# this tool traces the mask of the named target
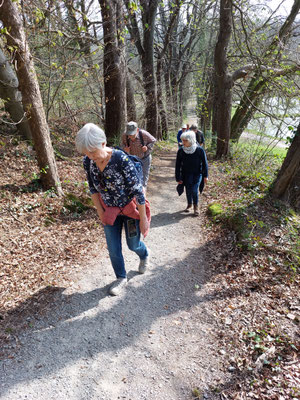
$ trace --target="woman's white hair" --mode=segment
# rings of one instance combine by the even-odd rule
[[[79,130],[76,136],[75,143],[76,148],[80,153],[84,153],[86,151],[91,151],[95,149],[102,148],[103,143],[106,143],[106,136],[103,130],[96,125],[92,123],[87,123]]]
[[[187,131],[182,133],[180,137],[181,141],[182,139],[187,140],[189,141],[191,145],[194,145],[196,142],[196,136],[194,131],[189,130]]]

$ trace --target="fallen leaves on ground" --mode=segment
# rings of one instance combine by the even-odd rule
[[[220,169],[213,167],[210,176],[210,186],[202,198],[203,203],[202,207],[203,229],[206,239],[205,252],[207,267],[211,272],[211,278],[208,284],[211,295],[211,311],[219,324],[219,342],[220,354],[224,357],[230,377],[226,382],[216,385],[221,399],[254,399],[283,400],[300,398],[300,361],[299,324],[300,314],[299,291],[299,274],[291,269],[288,260],[287,246],[283,245],[286,235],[285,226],[278,227],[260,240],[265,244],[250,251],[244,251],[236,246],[236,237],[233,231],[219,224],[212,224],[206,213],[207,205],[214,201],[226,204],[242,195],[230,181],[227,186],[226,178]],[[271,221],[273,211],[271,205],[262,202],[260,212]],[[225,182],[221,189],[215,184]],[[286,251],[280,251],[281,245]]]
[[[288,233],[285,226],[273,226],[266,236],[256,241],[264,245],[247,252],[237,247],[237,238],[232,229],[213,223],[206,213],[207,206],[212,202],[219,202],[225,205],[244,195],[233,180],[227,180],[221,163],[211,163],[210,180],[202,196],[201,216],[203,223],[204,252],[208,270],[211,276],[207,286],[210,292],[211,313],[218,322],[218,342],[214,348],[224,360],[229,378],[225,382],[219,381],[215,383],[214,392],[219,393],[221,399],[260,399],[283,400],[300,398],[299,324],[299,275],[289,269],[287,261]],[[18,349],[17,325],[20,320],[26,324],[26,315],[44,313],[51,302],[51,295],[76,279],[77,272],[82,272],[87,261],[97,256],[95,243],[104,243],[103,233],[94,210],[66,206],[63,200],[50,191],[42,191],[36,178],[38,174],[34,151],[30,146],[8,133],[1,136],[0,163],[2,178],[0,189],[0,201],[1,291],[0,303],[2,328],[0,334],[3,343],[14,343],[13,349]],[[67,137],[61,148],[68,148],[67,159],[63,158],[57,161],[63,190],[77,196],[88,195],[80,156],[73,153],[73,137]],[[272,208],[262,202],[256,211],[272,222]],[[7,352],[6,357],[13,357],[13,353]],[[199,285],[195,284],[195,290],[199,290]],[[169,305],[165,304],[164,309],[168,309]]]

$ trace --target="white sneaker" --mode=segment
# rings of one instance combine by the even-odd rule
[[[138,270],[140,274],[144,274],[149,266],[150,262],[150,258],[149,251],[148,249],[148,256],[144,259],[140,259],[140,262]]]
[[[127,278],[118,278],[117,280],[113,282],[109,289],[109,294],[115,296],[119,295],[124,287],[127,285]]]

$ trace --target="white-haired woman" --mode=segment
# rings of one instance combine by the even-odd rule
[[[105,133],[96,125],[89,123],[82,127],[77,134],[75,142],[77,150],[84,155],[83,164],[85,169],[93,203],[96,208],[99,217],[104,226],[104,230],[108,249],[111,262],[117,279],[110,287],[109,291],[110,295],[118,295],[128,281],[122,251],[121,236],[123,225],[125,228],[127,246],[140,257],[139,272],[144,274],[149,262],[149,254],[146,245],[140,239],[140,234],[147,235],[149,228],[150,213],[147,212],[143,186],[133,161],[121,150],[108,148]]]
[[[187,208],[184,210],[188,213],[194,204],[194,214],[199,216],[199,210],[198,206],[199,198],[199,186],[202,180],[206,183],[208,179],[208,167],[206,155],[204,149],[197,143],[196,139],[195,132],[191,131],[187,131],[181,134],[180,139],[183,145],[177,152],[175,176],[176,176],[176,181],[180,184],[184,184],[187,198]]]

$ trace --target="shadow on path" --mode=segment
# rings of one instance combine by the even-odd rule
[[[63,288],[47,288],[33,296],[16,310],[14,314],[23,315],[23,324],[32,326],[25,333],[20,335],[20,345],[15,359],[5,360],[6,369],[12,372],[0,380],[3,392],[23,382],[29,382],[37,377],[51,375],[82,358],[92,357],[102,352],[103,358],[107,352],[120,350],[125,347],[133,345],[140,335],[150,329],[153,322],[158,319],[182,310],[188,310],[196,304],[209,300],[199,295],[195,288],[195,283],[204,284],[206,279],[203,267],[200,263],[202,248],[192,250],[186,258],[176,263],[172,258],[168,264],[157,265],[150,276],[145,275],[141,276],[130,270],[128,287],[123,296],[115,298],[111,297],[105,300],[111,301],[110,308],[100,311],[101,305],[107,295],[108,286],[90,291],[82,294],[78,293],[65,296]],[[42,300],[47,306],[36,319],[33,315],[37,310],[37,299]],[[130,284],[134,279],[141,279],[141,285],[137,288]],[[29,312],[33,317],[28,320]],[[177,300],[180,292],[180,301]],[[21,332],[15,332],[16,336]]]
[[[166,212],[157,214],[152,217],[151,222],[151,228],[160,227],[168,225],[180,223],[180,221],[186,218],[195,218],[193,214],[191,213],[185,213],[183,208],[182,211],[171,213]]]

